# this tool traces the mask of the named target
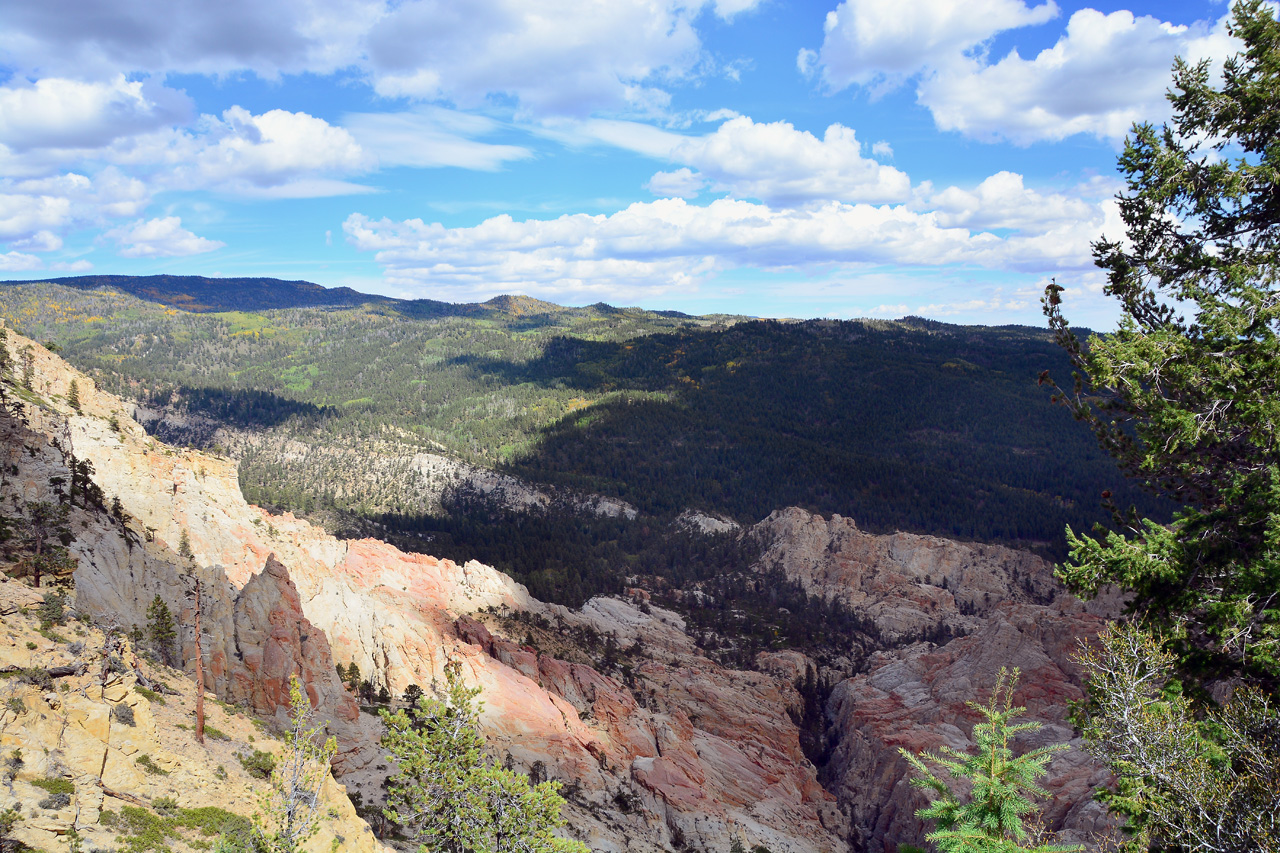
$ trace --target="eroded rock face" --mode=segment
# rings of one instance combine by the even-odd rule
[[[7,487],[35,500],[63,457],[53,441],[94,464],[94,479],[132,518],[124,527],[100,514],[86,514],[75,547],[81,562],[76,577],[84,607],[142,625],[147,605],[157,593],[189,624],[182,574],[197,571],[204,581],[209,688],[269,715],[281,708],[289,674],[298,668],[343,742],[342,778],[373,796],[383,775],[374,726],[337,684],[334,662],[354,662],[364,676],[400,695],[406,686],[441,680],[447,659],[461,660],[465,681],[483,688],[485,733],[498,753],[569,784],[571,825],[597,851],[660,851],[686,843],[705,850],[727,850],[735,839],[779,853],[860,849],[886,850],[921,836],[898,747],[964,746],[973,720],[963,702],[985,698],[1001,664],[1024,668],[1019,700],[1049,725],[1040,736],[1065,739],[1064,706],[1080,689],[1068,655],[1077,638],[1096,630],[1101,621],[1055,588],[1047,564],[1026,553],[919,536],[868,536],[846,518],[825,519],[795,509],[775,513],[751,531],[766,547],[760,568],[780,568],[815,593],[838,596],[866,618],[886,643],[906,643],[940,629],[965,636],[940,647],[924,642],[870,658],[868,671],[837,686],[828,707],[835,743],[829,792],[819,785],[787,710],[799,704],[793,684],[809,663],[794,651],[761,655],[760,672],[729,671],[702,656],[674,613],[617,599],[596,599],[577,612],[538,602],[520,585],[490,567],[407,554],[377,540],[339,541],[291,515],[273,516],[243,501],[231,460],[156,443],[129,418],[126,406],[79,376],[81,413],[72,413],[62,399],[75,371],[39,350],[36,365],[48,407],[35,408],[16,476]],[[620,647],[642,643],[646,657],[621,681],[572,656],[540,652],[502,634],[494,610],[543,618],[556,636],[579,630],[613,636]],[[1082,833],[1102,818],[1086,796],[1099,771],[1077,751],[1056,760],[1049,783],[1057,795],[1049,813],[1053,827]],[[195,568],[175,554],[185,532]],[[193,655],[188,631],[183,644],[184,660]]]
[[[59,850],[72,828],[79,832],[85,849],[121,849],[124,826],[101,820],[105,811],[118,815],[124,806],[144,806],[163,797],[174,798],[181,807],[217,807],[248,818],[268,791],[268,783],[250,776],[235,757],[252,747],[278,753],[282,746],[253,725],[246,715],[229,713],[209,702],[206,709],[208,723],[220,733],[197,744],[191,732],[195,695],[195,683],[168,674],[169,689],[161,705],[137,690],[138,674],[128,663],[124,672],[101,666],[108,653],[135,661],[128,642],[73,622],[55,629],[75,637],[75,645],[57,642],[38,632],[39,620],[31,611],[41,597],[19,582],[0,579],[0,613],[5,619],[5,636],[0,641],[0,667],[75,670],[44,685],[19,677],[0,682],[0,804],[19,806],[21,817],[13,838],[36,849]],[[304,844],[305,853],[325,853],[337,848],[355,853],[381,853],[385,850],[353,808],[343,788],[327,775],[318,793],[322,815],[316,836]],[[62,801],[53,801],[48,790],[34,784],[51,778],[70,783]],[[146,666],[151,677],[157,676],[156,667]]]
[[[492,748],[525,769],[541,764],[547,777],[568,783],[573,830],[596,850],[664,851],[685,843],[704,849],[728,849],[734,840],[766,845],[776,853],[844,850],[847,822],[800,752],[797,730],[785,710],[790,683],[780,676],[729,671],[700,656],[676,614],[612,599],[596,600],[577,613],[537,602],[522,585],[486,566],[407,554],[377,540],[339,541],[292,515],[273,516],[243,501],[230,460],[161,445],[134,424],[122,403],[81,380],[79,415],[54,398],[33,433],[53,436],[95,468],[94,480],[128,513],[131,537],[97,522],[77,542],[84,607],[143,625],[146,606],[157,593],[190,625],[181,573],[195,571],[205,580],[204,616],[208,662],[207,685],[226,698],[249,702],[262,714],[280,710],[287,693],[287,676],[298,669],[343,742],[342,779],[373,797],[385,772],[369,716],[358,714],[337,681],[333,662],[355,662],[364,676],[400,695],[406,686],[442,680],[445,661],[460,659],[465,680],[483,690],[483,725]],[[627,685],[584,664],[540,653],[458,619],[488,609],[526,612],[556,623],[613,635],[621,646],[642,642],[649,656]],[[42,357],[37,369],[52,389],[66,386],[75,372],[54,357]],[[184,536],[194,557],[190,565],[176,556]],[[188,637],[183,647],[185,660],[194,654]]]
[[[1071,656],[1106,623],[1100,612],[1114,612],[1119,602],[1114,597],[1086,605],[1056,587],[1048,564],[1033,555],[995,546],[962,543],[908,534],[877,536],[860,532],[852,520],[836,516],[828,519],[793,508],[774,513],[750,532],[767,546],[760,567],[782,569],[816,595],[835,595],[876,624],[885,643],[907,640],[906,646],[873,654],[859,675],[836,684],[827,706],[835,752],[823,776],[852,817],[854,849],[891,853],[902,843],[922,845],[925,828],[914,814],[927,800],[908,785],[909,767],[897,750],[970,749],[972,725],[983,718],[965,703],[988,701],[1001,667],[1021,670],[1014,703],[1027,708],[1024,718],[1043,723],[1043,728],[1017,742],[1021,750],[1054,743],[1071,744],[1051,762],[1044,785],[1053,795],[1044,812],[1046,825],[1066,842],[1093,844],[1110,827],[1104,808],[1092,800],[1092,791],[1110,778],[1106,771],[1082,751],[1066,719],[1070,702],[1083,698],[1081,674]],[[943,644],[910,641],[939,624],[964,635]],[[762,666],[799,672],[799,662],[780,657],[763,662]]]
[[[1045,824],[1066,843],[1092,842],[1108,827],[1105,808],[1091,799],[1091,792],[1110,778],[1107,771],[1083,753],[1066,718],[1069,703],[1083,698],[1078,669],[1070,659],[1080,640],[1094,636],[1104,623],[1077,606],[1001,605],[978,631],[939,648],[923,642],[894,654],[874,655],[869,672],[837,685],[827,709],[840,736],[831,767],[841,801],[851,804],[863,849],[893,853],[899,843],[922,844],[926,829],[913,814],[927,802],[921,793],[908,786],[909,768],[897,749],[937,751],[942,745],[968,752],[972,725],[982,719],[966,702],[988,702],[999,667],[1018,668],[1021,674],[1013,703],[1028,708],[1023,718],[1041,722],[1044,727],[1015,741],[1015,752],[1055,743],[1071,744],[1051,762],[1043,784],[1053,795],[1044,811]]]
[[[876,536],[859,530],[852,519],[834,515],[829,519],[795,508],[776,511],[752,528],[750,535],[766,547],[758,565],[764,568],[779,568],[814,594],[839,596],[851,609],[875,623],[883,643],[894,644],[943,629],[956,633],[972,630],[999,604],[1008,600],[1047,603],[1061,593],[1048,563],[1032,554],[999,546],[957,542],[936,537],[903,533]]]

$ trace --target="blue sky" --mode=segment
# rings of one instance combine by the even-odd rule
[[[1020,0],[860,0],[784,3],[773,0],[517,0],[227,0],[58,0],[5,5],[0,14],[0,278],[22,279],[91,273],[274,276],[397,296],[472,301],[519,292],[567,305],[592,303],[788,317],[895,317],[916,314],[953,322],[1041,324],[1038,297],[1050,276],[1067,286],[1067,316],[1103,329],[1115,321],[1088,247],[1102,233],[1119,236],[1115,158],[1132,121],[1164,121],[1170,65],[1177,54],[1219,64],[1234,51],[1221,2],[1063,4]]]

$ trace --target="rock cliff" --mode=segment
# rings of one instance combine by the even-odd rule
[[[577,611],[538,602],[523,587],[490,567],[405,553],[377,540],[342,541],[291,515],[275,516],[244,502],[232,459],[168,447],[146,434],[124,404],[32,342],[10,334],[10,353],[28,352],[36,380],[24,408],[27,424],[6,420],[4,493],[25,500],[49,499],[51,478],[65,477],[70,456],[91,462],[94,480],[122,512],[77,510],[75,543],[78,606],[101,617],[140,625],[155,594],[183,615],[182,659],[189,671],[194,657],[186,575],[202,578],[207,689],[267,716],[280,713],[289,674],[303,672],[312,697],[343,742],[337,773],[369,802],[386,776],[374,718],[361,713],[334,673],[334,663],[354,662],[364,676],[399,696],[407,686],[441,680],[446,660],[461,659],[465,680],[483,689],[485,733],[497,753],[523,769],[565,782],[572,832],[600,851],[727,850],[734,841],[786,851],[888,850],[921,836],[898,747],[965,746],[973,717],[963,702],[984,699],[1000,665],[1021,666],[1025,676],[1016,699],[1047,725],[1041,737],[1066,739],[1065,703],[1081,694],[1069,651],[1101,625],[1101,617],[1057,589],[1047,564],[1024,552],[904,534],[871,537],[839,515],[828,520],[796,509],[779,511],[747,532],[764,551],[758,569],[781,569],[815,594],[837,597],[873,627],[881,651],[834,687],[826,707],[831,758],[821,773],[805,759],[793,714],[803,705],[795,685],[810,662],[796,651],[763,653],[754,672],[730,670],[701,654],[678,615],[640,600],[596,599]],[[1078,837],[1104,821],[1087,790],[1102,777],[1077,749],[1053,762],[1049,827]],[[730,531],[726,522],[696,518],[690,526]],[[79,410],[67,400],[71,380],[78,382]]]
[[[21,473],[11,486],[35,500],[69,454],[92,463],[94,479],[130,520],[123,526],[94,514],[74,543],[82,607],[128,624],[145,622],[145,608],[156,593],[182,612],[186,586],[180,575],[199,572],[205,582],[204,614],[209,660],[206,685],[226,699],[248,703],[262,714],[278,713],[288,674],[301,668],[316,699],[342,740],[343,754],[335,769],[364,796],[375,799],[384,773],[372,718],[358,714],[334,673],[334,662],[354,662],[363,674],[395,693],[439,679],[449,657],[461,659],[468,682],[483,688],[484,723],[491,746],[514,762],[565,782],[573,830],[598,850],[727,849],[735,838],[779,852],[844,850],[848,823],[800,751],[798,732],[786,711],[792,687],[784,677],[726,670],[699,654],[675,614],[614,600],[593,602],[579,613],[539,603],[523,587],[487,566],[406,554],[377,540],[339,541],[292,515],[273,516],[243,501],[232,461],[207,453],[169,448],[144,433],[125,405],[34,343],[10,334],[12,353],[29,347],[39,400],[26,404],[29,426],[8,445]],[[554,629],[537,628],[551,647],[560,631],[586,630],[647,649],[627,685],[586,665],[520,645],[495,623],[487,638],[463,618],[483,611],[524,614]],[[73,378],[79,387],[79,411],[72,411],[66,399]],[[189,666],[194,650],[187,636],[182,658]]]
[[[0,807],[16,806],[20,819],[11,838],[35,849],[56,849],[73,829],[79,834],[85,849],[138,849],[140,823],[129,819],[130,808],[163,833],[159,840],[191,851],[209,843],[201,829],[228,828],[223,821],[239,818],[241,828],[267,792],[267,782],[251,775],[238,759],[256,750],[279,755],[282,745],[236,707],[207,702],[206,743],[197,744],[191,732],[195,685],[176,671],[138,661],[128,641],[75,618],[41,631],[36,614],[42,597],[23,584],[0,578],[0,672],[5,672],[0,691]],[[320,790],[320,831],[306,844],[306,853],[324,853],[338,846],[353,853],[379,853],[384,849],[352,807],[343,787],[327,776]],[[147,681],[165,692],[142,689],[138,678],[145,669]],[[203,809],[197,816],[181,809]]]
[[[1120,603],[1113,595],[1086,605],[1055,586],[1051,566],[1034,555],[1005,548],[901,533],[881,537],[859,531],[852,520],[835,516],[828,519],[793,508],[774,513],[749,532],[764,546],[761,568],[780,568],[815,594],[838,597],[858,613],[874,621],[885,644],[907,644],[871,655],[861,673],[834,686],[827,708],[833,754],[823,776],[852,816],[854,849],[893,853],[900,843],[923,844],[925,828],[914,814],[927,801],[908,784],[909,768],[898,752],[900,747],[916,753],[945,746],[964,751],[972,747],[971,729],[982,718],[965,703],[987,701],[1001,666],[1022,672],[1013,702],[1027,708],[1026,718],[1044,725],[1018,744],[1027,749],[1052,743],[1071,744],[1051,762],[1044,786],[1053,794],[1044,814],[1045,826],[1065,843],[1095,844],[1112,827],[1102,806],[1091,799],[1091,792],[1109,779],[1107,772],[1085,754],[1066,719],[1069,703],[1084,698],[1080,673],[1072,658],[1080,643],[1094,637]],[[937,631],[943,625],[942,637],[961,635],[944,643],[911,640]]]

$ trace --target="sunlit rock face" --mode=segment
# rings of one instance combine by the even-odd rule
[[[538,602],[509,577],[474,561],[464,565],[400,551],[378,540],[340,541],[299,518],[271,515],[243,501],[232,462],[210,454],[168,447],[147,436],[131,417],[131,409],[36,345],[36,366],[47,406],[34,407],[26,441],[41,445],[38,464],[22,462],[32,500],[53,470],[65,471],[64,450],[92,463],[94,479],[130,520],[121,526],[100,513],[78,534],[76,581],[85,607],[127,625],[145,624],[147,607],[157,594],[180,616],[183,660],[190,672],[194,659],[187,575],[201,576],[207,688],[267,715],[282,713],[289,675],[299,673],[343,744],[336,770],[367,794],[374,794],[387,770],[372,717],[360,715],[335,674],[335,663],[355,663],[365,677],[399,695],[409,684],[430,685],[450,658],[461,660],[466,681],[483,688],[485,733],[497,754],[566,784],[572,830],[598,850],[666,850],[685,844],[704,849],[727,849],[735,839],[781,851],[839,851],[847,848],[848,822],[801,753],[796,729],[785,709],[796,702],[791,682],[774,674],[729,671],[700,655],[676,614],[615,599],[597,599],[576,613]],[[490,631],[470,615],[498,609],[542,616],[569,631],[578,626],[648,650],[628,686],[586,664],[529,649]],[[77,380],[82,410],[72,413],[63,399],[72,378]],[[29,343],[11,334],[10,350]],[[179,557],[184,542],[193,558]]]
[[[1024,673],[1016,700],[1047,725],[1037,737],[1045,741],[1069,739],[1064,710],[1081,689],[1069,652],[1102,625],[1101,618],[1056,588],[1048,564],[1020,551],[905,534],[872,537],[848,519],[782,509],[747,532],[764,550],[758,569],[780,568],[812,592],[840,598],[896,650],[872,655],[858,673],[836,685],[826,709],[834,751],[822,774],[805,759],[790,714],[802,704],[794,685],[811,663],[799,652],[765,652],[752,672],[730,670],[702,656],[677,614],[637,601],[599,597],[576,611],[536,601],[521,584],[487,566],[404,553],[378,540],[342,541],[291,515],[274,516],[243,501],[232,461],[210,454],[168,447],[147,436],[131,417],[131,408],[32,343],[40,406],[28,406],[29,425],[6,424],[7,493],[28,500],[49,499],[49,478],[66,475],[67,452],[90,463],[108,502],[117,497],[128,522],[85,510],[76,516],[77,590],[84,607],[123,626],[146,623],[146,608],[157,594],[179,615],[182,661],[192,672],[194,656],[189,574],[201,576],[206,688],[268,716],[281,714],[289,676],[298,672],[342,743],[336,770],[368,799],[376,798],[387,769],[375,718],[361,713],[335,674],[335,663],[355,663],[364,677],[400,696],[410,683],[428,687],[450,659],[460,659],[466,681],[483,688],[483,726],[497,757],[565,784],[572,832],[598,850],[728,849],[735,840],[785,851],[889,850],[922,837],[913,812],[922,802],[908,786],[898,747],[965,746],[975,716],[963,703],[986,698],[1000,666],[1019,666]],[[1075,838],[1104,821],[1088,790],[1104,777],[1076,748],[1055,759],[1047,785],[1055,795],[1047,814],[1050,826]],[[587,633],[612,637],[619,648],[644,648],[625,679],[604,673],[596,651],[576,639]],[[532,647],[521,624],[495,614],[523,614],[542,625]],[[72,378],[79,384],[80,413],[72,412],[65,400]],[[959,636],[942,646],[917,639]],[[11,334],[10,353],[29,343]],[[192,558],[178,556],[185,536]]]

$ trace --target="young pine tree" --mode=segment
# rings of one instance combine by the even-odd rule
[[[319,727],[312,724],[313,709],[298,677],[290,677],[290,726],[284,737],[284,749],[270,777],[270,791],[261,801],[261,811],[255,815],[255,839],[254,850],[260,853],[297,853],[319,829],[319,793],[330,768],[330,762],[337,750],[335,737],[323,738]]]
[[[1015,757],[1009,742],[1019,733],[1039,729],[1040,722],[1011,723],[1025,708],[1012,706],[1012,694],[1019,675],[1016,669],[1011,673],[1001,668],[989,705],[967,702],[986,719],[972,729],[977,749],[972,756],[944,746],[940,754],[926,752],[918,756],[899,749],[918,774],[910,785],[937,795],[931,804],[919,810],[916,816],[936,822],[937,828],[925,837],[943,853],[1066,853],[1084,849],[1077,846],[1048,845],[1022,846],[1029,840],[1023,819],[1038,808],[1031,798],[1049,795],[1037,784],[1054,752],[1067,748],[1062,744],[1039,748]],[[941,766],[952,779],[968,779],[972,791],[963,800],[925,762]]]
[[[153,649],[166,665],[173,665],[175,657],[176,626],[171,612],[165,601],[157,594],[148,608],[146,614],[148,620],[146,629],[147,637]]]
[[[499,766],[484,752],[485,741],[479,727],[479,688],[469,688],[462,682],[460,661],[451,661],[446,667],[446,686],[442,691],[436,684],[433,696],[421,696],[415,708],[380,712],[386,728],[382,743],[399,769],[388,781],[385,816],[402,827],[411,838],[435,853],[468,853],[481,850],[496,853],[586,853],[587,848],[579,842],[556,837],[552,832],[564,822],[559,813],[563,803],[554,780],[533,785],[526,776]]]

